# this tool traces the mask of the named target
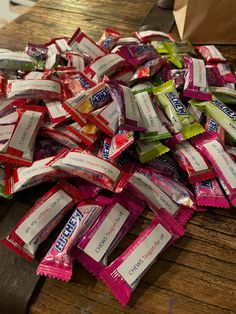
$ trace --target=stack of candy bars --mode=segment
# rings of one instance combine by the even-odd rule
[[[49,181],[54,181],[53,187],[41,197],[2,242],[16,253],[29,260],[34,259],[37,249],[67,213],[72,210],[70,218],[47,254],[37,268],[37,274],[68,281],[71,277],[75,259],[98,279],[103,281],[122,305],[127,304],[133,291],[146,271],[159,256],[184,234],[184,226],[195,212],[207,210],[207,206],[227,208],[236,206],[236,114],[235,110],[236,98],[235,84],[236,78],[231,70],[229,61],[212,45],[193,48],[189,42],[177,42],[170,34],[154,31],[134,32],[132,37],[123,37],[117,30],[106,28],[97,43],[78,28],[71,38],[56,38],[45,44],[28,44],[24,52],[16,52],[0,48],[0,192],[2,197],[10,198],[21,191]],[[146,228],[122,254],[110,262],[110,256],[142,213],[146,206],[153,211],[154,218]]]

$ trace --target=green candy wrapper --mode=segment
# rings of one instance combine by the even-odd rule
[[[152,89],[153,92],[156,96],[159,103],[165,112],[167,116],[171,122],[176,132],[177,133],[181,133],[186,140],[197,135],[205,131],[203,127],[195,120],[194,116],[189,113],[179,98],[176,90],[174,86],[174,81],[169,81],[161,85]]]
[[[147,162],[151,160],[168,152],[169,150],[169,148],[168,147],[164,145],[159,141],[148,143],[141,140],[138,140],[134,143],[136,144],[136,148],[139,158],[140,162],[143,163]]]

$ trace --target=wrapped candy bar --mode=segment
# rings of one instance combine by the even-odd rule
[[[91,273],[98,279],[99,273],[105,268],[104,259],[111,254],[111,253],[125,236],[131,227],[140,215],[144,209],[145,203],[135,197],[129,198],[129,192],[124,191],[113,199],[105,209],[94,224],[85,235],[78,245],[80,250],[76,253],[78,261]]]
[[[109,160],[116,158],[118,156],[126,149],[132,144],[134,143],[134,132],[121,129],[118,130],[118,131],[112,138],[109,150]]]
[[[175,147],[175,151],[173,152],[174,156],[177,160],[180,166],[188,173],[189,181],[192,184],[200,181],[216,177],[216,173],[215,172],[210,165],[204,155],[189,143],[189,142],[185,141]]]
[[[125,172],[116,167],[112,164],[98,157],[93,155],[88,151],[84,151],[78,148],[75,148],[70,150],[65,150],[55,157],[55,159],[49,164],[52,168],[61,170],[66,172],[73,176],[79,176],[97,185],[102,187],[116,192],[121,192],[126,183],[131,173]]]
[[[41,183],[46,182],[60,178],[65,177],[65,173],[62,173],[48,166],[48,163],[53,160],[53,157],[50,157],[36,161],[29,167],[10,168],[8,165],[6,168],[6,194],[12,194],[19,191],[32,187]]]
[[[202,46],[198,46],[197,48],[198,50],[206,61],[209,62],[225,62],[226,60],[217,48],[213,45],[206,45]]]
[[[150,42],[155,40],[158,41],[158,40],[163,41],[175,41],[171,34],[163,33],[165,32],[150,30],[146,30],[148,31],[137,31],[133,32],[133,35],[138,38],[140,42]]]
[[[101,37],[97,43],[100,47],[108,53],[109,53],[116,44],[121,37],[121,33],[111,28],[105,28]]]
[[[73,266],[74,262],[74,258],[71,252],[72,248],[75,247],[86,232],[93,224],[102,211],[103,209],[101,206],[84,202],[80,202],[77,206],[72,215],[61,232],[56,240],[44,258],[39,265],[36,271],[38,275],[43,275],[48,277],[62,280],[69,281],[72,275]]]
[[[212,164],[216,173],[222,180],[228,189],[230,194],[229,199],[233,206],[236,206],[236,163],[224,149],[224,148],[219,141],[216,134],[213,132],[208,132],[203,134],[192,140],[193,145],[194,145],[209,159]]]
[[[173,85],[173,81],[169,81],[157,87],[154,87],[153,90],[154,93],[157,97],[157,99],[163,109],[170,120],[174,128],[176,133],[181,132],[185,139],[187,139],[197,135],[198,134],[204,132],[204,130],[202,127],[187,110],[179,98],[177,93]]]
[[[186,69],[187,67],[187,73],[185,81],[184,89],[183,94],[185,97],[194,98],[201,100],[212,100],[212,96],[208,89],[206,75],[206,70],[204,61],[194,58],[188,57],[184,57],[185,67]]]
[[[150,142],[146,142],[141,140],[138,140],[134,143],[136,144],[136,148],[140,162],[143,163],[147,162],[151,160],[156,157],[160,156],[168,152],[169,150],[170,149],[159,141]]]
[[[83,71],[85,67],[84,59],[82,55],[80,53],[74,52],[68,51],[70,52],[66,52],[66,58],[68,61],[67,67],[72,67],[76,68],[79,71]]]
[[[65,84],[67,85],[69,89],[74,95],[75,96],[81,92],[89,89],[95,86],[96,84],[91,80],[82,72],[76,71],[77,72],[72,75],[65,74],[61,75],[60,75]]]
[[[35,204],[13,229],[8,237],[2,240],[3,244],[4,244],[23,257],[29,260],[33,260],[38,247],[48,236],[65,215],[81,198],[78,190],[64,181],[60,181],[50,190],[38,200]]]
[[[100,277],[101,279],[114,295],[123,307],[126,305],[130,299],[133,291],[142,277],[159,255],[184,234],[184,231],[165,210],[161,210],[158,217],[155,218],[138,237],[123,253],[101,272]]]
[[[212,93],[213,94],[220,100],[225,103],[230,104],[236,104],[236,92],[234,88],[223,87],[213,86],[209,87],[209,88]]]
[[[68,43],[72,50],[79,52],[93,60],[97,58],[98,57],[105,55],[105,50],[104,50],[99,46],[90,38],[82,32],[80,28],[78,28],[75,32],[72,37],[69,41]]]
[[[197,182],[194,186],[195,194],[198,205],[205,206],[211,206],[216,207],[229,208],[230,206],[228,201],[220,188],[220,187],[216,179],[208,179],[210,180],[206,180],[199,182]]]
[[[45,103],[48,111],[51,122],[54,125],[64,122],[69,119],[70,116],[68,114],[63,107],[63,106],[61,101],[49,101]]]
[[[236,113],[228,107],[225,104],[215,97],[214,97],[212,101],[206,102],[200,102],[196,100],[190,100],[189,102],[190,104],[195,106],[213,119],[227,132],[236,140]]]
[[[83,125],[86,123],[86,114],[107,104],[111,99],[111,97],[110,92],[108,87],[105,83],[101,82],[100,83],[88,90],[83,92],[72,98],[71,99],[67,99],[63,104],[63,106],[68,113],[75,119],[75,121]]]
[[[236,76],[232,73],[228,64],[226,63],[218,63],[217,62],[216,67],[220,74],[223,78],[225,82],[236,83]]]
[[[1,69],[14,70],[31,71],[37,69],[38,65],[38,63],[34,58],[27,54],[26,53],[16,52],[8,50],[9,51],[0,51],[0,67]]]
[[[18,107],[19,116],[14,129],[10,138],[4,151],[0,153],[0,160],[10,163],[29,166],[32,164],[33,154],[33,150],[36,137],[38,131],[45,111],[44,108],[37,106],[26,106],[22,107]]]
[[[140,168],[131,176],[128,182],[128,188],[135,192],[137,196],[141,199],[145,201],[155,214],[159,214],[160,208],[164,208],[182,225],[186,224],[186,223],[192,215],[194,210],[196,210],[196,206],[194,197],[192,193],[184,186],[182,184],[159,173],[154,169],[144,169]]]
[[[65,96],[62,87],[61,83],[56,81],[50,80],[43,80],[39,79],[41,80],[8,80],[7,87],[7,99],[18,98],[25,98],[46,99],[64,99]]]
[[[112,76],[117,70],[124,66],[126,62],[124,58],[123,58],[119,55],[115,53],[111,53],[96,59],[95,61],[91,63],[85,68],[84,73],[90,78],[94,81],[97,82],[101,81],[105,74],[108,77]]]
[[[139,124],[145,128],[146,128],[146,131],[141,133],[140,138],[146,141],[155,141],[163,139],[166,139],[171,137],[171,135],[161,121],[158,116],[151,98],[148,92],[141,92],[135,94],[135,99],[138,106],[141,117],[141,120]]]

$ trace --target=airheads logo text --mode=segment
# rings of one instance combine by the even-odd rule
[[[211,103],[221,110],[223,112],[228,116],[235,121],[236,121],[236,113],[234,113],[231,109],[226,106],[219,100],[214,100],[212,101],[211,102]]]
[[[201,181],[201,186],[208,189],[212,189],[212,182],[209,180],[203,180],[205,181]]]
[[[95,94],[91,97],[90,102],[94,108],[95,107],[96,107],[100,105],[106,100],[110,98],[110,94],[109,89],[106,85],[106,87],[102,89]]]
[[[187,112],[185,107],[180,100],[176,94],[177,93],[171,92],[166,92],[165,94],[170,101],[174,108],[177,113],[177,114],[182,115],[187,115]]]
[[[77,210],[75,210],[69,221],[67,223],[62,233],[56,243],[55,248],[58,252],[62,252],[66,244],[73,233],[76,227],[79,222],[83,218],[83,214],[81,213]]]

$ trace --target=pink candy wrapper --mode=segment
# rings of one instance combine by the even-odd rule
[[[232,73],[228,64],[226,63],[218,63],[216,66],[220,74],[223,78],[225,82],[236,83],[236,76]]]
[[[192,139],[192,143],[205,155],[212,164],[216,173],[222,180],[228,189],[229,191],[229,198],[232,205],[236,207],[236,164],[229,154],[225,151],[223,147],[217,138],[216,133],[212,132],[207,132],[201,135],[196,138]]]
[[[203,57],[207,62],[222,62],[226,61],[226,60],[217,48],[213,45],[206,45],[202,46],[198,46],[197,48]]]
[[[207,120],[205,126],[206,131],[212,132],[216,132],[222,144],[226,143],[225,142],[225,131],[216,121],[211,118],[207,117]]]
[[[37,271],[37,275],[43,275],[48,277],[62,280],[69,281],[72,275],[73,266],[74,262],[74,258],[71,253],[71,249],[76,246],[85,233],[90,228],[101,212],[103,208],[97,205],[83,202],[77,206],[72,215],[56,240],[47,254],[38,266]]]
[[[59,181],[54,187],[38,200],[35,204],[23,218],[19,222],[14,228],[8,237],[2,240],[4,244],[26,259],[30,260],[34,259],[35,253],[39,245],[44,241],[65,215],[81,198],[79,191],[65,181]]]
[[[139,236],[122,254],[101,272],[100,278],[118,300],[123,307],[129,302],[133,291],[142,277],[148,269],[154,262],[160,254],[164,251],[180,237],[184,234],[184,230],[176,222],[166,211],[162,209],[157,217],[146,228]]]
[[[189,181],[191,184],[204,180],[216,177],[216,174],[214,170],[209,163],[204,155],[189,143],[189,142],[186,141],[180,144],[179,144],[175,147],[175,151],[173,153],[180,166],[188,173]]]
[[[145,201],[155,214],[159,214],[160,208],[164,208],[177,220],[179,224],[184,225],[189,220],[192,215],[194,210],[196,210],[196,205],[194,197],[192,193],[184,186],[180,183],[174,180],[164,176],[154,169],[145,169],[139,168],[130,178],[128,183],[128,187],[141,199]]]
[[[84,151],[78,148],[73,148],[75,149],[61,151],[50,164],[51,167],[68,173],[73,176],[78,176],[83,178],[90,182],[102,187],[116,192],[120,192],[126,184],[128,180],[131,173],[123,171],[115,166],[109,162],[102,159],[94,155],[88,151]]]
[[[144,209],[145,203],[141,201],[134,196],[131,199],[128,192],[122,192],[121,194],[114,198],[106,208],[92,227],[79,243],[78,247],[81,249],[77,254],[78,261],[91,273],[98,279],[99,273],[105,268],[104,259],[111,254],[111,253],[125,236],[133,224],[137,219]]]
[[[199,182],[194,185],[195,194],[198,205],[203,206],[211,206],[216,207],[229,208],[230,206],[218,183],[216,179],[209,179],[211,180],[207,180]]]
[[[184,57],[185,66],[187,69],[187,73],[184,88],[183,94],[185,97],[194,98],[201,100],[212,100],[212,96],[209,90],[207,85],[206,72],[205,64],[203,60],[193,58],[189,57]]]

